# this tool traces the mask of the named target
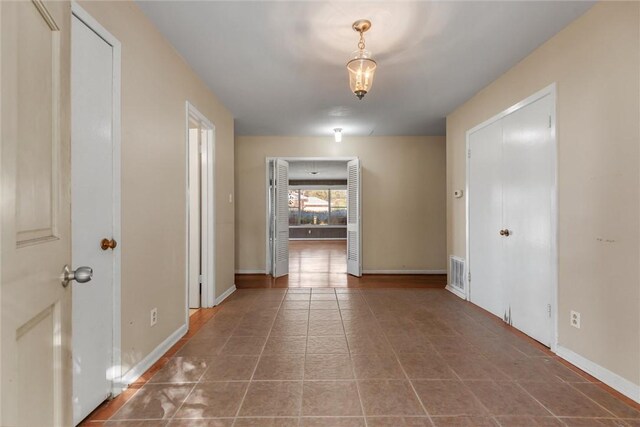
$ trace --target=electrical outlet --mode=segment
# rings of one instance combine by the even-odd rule
[[[581,325],[581,316],[579,312],[575,311],[572,310],[570,314],[570,322],[571,326],[576,327],[574,328],[580,329]]]
[[[157,308],[153,308],[150,312],[150,326],[152,326],[156,325],[158,318],[158,312]]]

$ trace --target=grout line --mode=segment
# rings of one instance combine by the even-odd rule
[[[270,326],[269,331],[261,350],[256,364],[253,370],[250,378],[247,383],[247,387],[244,393],[237,410],[234,418],[238,418],[246,397],[253,381],[254,376],[260,363],[266,345],[270,338],[272,329],[278,314],[281,308],[287,292],[284,292],[281,299],[273,319]],[[235,426],[235,419],[233,423]],[[258,298],[254,298],[255,301]]]
[[[344,320],[342,315],[342,311],[340,308],[340,304],[338,300],[340,318],[343,329],[345,341],[346,341],[349,361],[351,371],[353,375],[353,379],[356,386],[358,397],[361,407],[362,415],[364,419],[365,427],[368,427],[368,423],[360,389],[359,383],[355,372],[355,368],[353,363],[351,351],[349,341],[346,334],[346,330],[344,327]],[[367,304],[368,309],[370,309]],[[337,293],[336,296],[337,299]]]
[[[309,294],[309,305],[307,311],[307,327],[305,339],[305,350],[303,363],[302,382],[301,398],[300,407],[298,415],[300,417],[302,417],[303,410],[304,396],[304,392],[305,378],[307,362],[307,352],[310,324],[311,306],[312,294],[313,290]],[[298,424],[301,422],[299,417]]]
[[[386,333],[382,329],[382,334],[389,345],[394,356],[396,361],[400,367],[404,375],[406,380],[409,384],[413,392],[415,397],[432,425],[435,425],[430,415],[419,396],[416,389],[408,375],[399,358],[398,353],[389,340]],[[375,313],[374,316],[375,319]]]
[[[520,383],[516,381],[512,381],[511,383],[518,387],[528,395],[546,410],[552,415],[552,416],[557,418],[558,416],[554,413],[541,402],[534,396],[525,389]]]
[[[177,408],[174,413],[169,419],[169,421],[173,420],[174,418],[193,392],[196,387],[198,384],[199,383],[194,383],[190,390],[187,394],[183,400]]]
[[[584,396],[589,400],[591,401],[602,408],[609,413],[610,413],[614,418],[619,419],[623,417],[620,417],[591,397],[577,388],[571,383],[567,382],[564,382],[575,391]]]

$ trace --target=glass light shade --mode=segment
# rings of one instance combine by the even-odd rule
[[[350,85],[351,91],[360,99],[362,99],[372,86],[374,75],[376,68],[376,62],[372,59],[370,51],[365,50],[359,50],[354,52],[350,60],[347,64],[347,68],[349,73]]]

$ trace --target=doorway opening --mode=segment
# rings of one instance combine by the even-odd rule
[[[191,104],[187,101],[186,105],[187,133],[186,137],[187,147],[187,246],[186,299],[187,303],[186,316],[186,324],[189,325],[189,317],[202,307],[213,307],[215,303],[215,256],[214,252],[215,232],[214,209],[214,125]]]
[[[289,287],[304,286],[343,286],[347,284],[347,275],[361,276],[360,189],[360,163],[358,159],[348,158],[281,158],[267,160],[267,273],[276,278],[285,276]]]

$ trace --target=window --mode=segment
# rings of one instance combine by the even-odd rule
[[[347,193],[345,189],[289,189],[289,226],[312,226],[335,225],[346,225],[347,205]]]
[[[289,214],[289,225],[298,225],[300,221],[299,200],[299,190],[289,190],[288,198]]]
[[[347,225],[347,190],[331,190],[331,206],[330,225]]]

